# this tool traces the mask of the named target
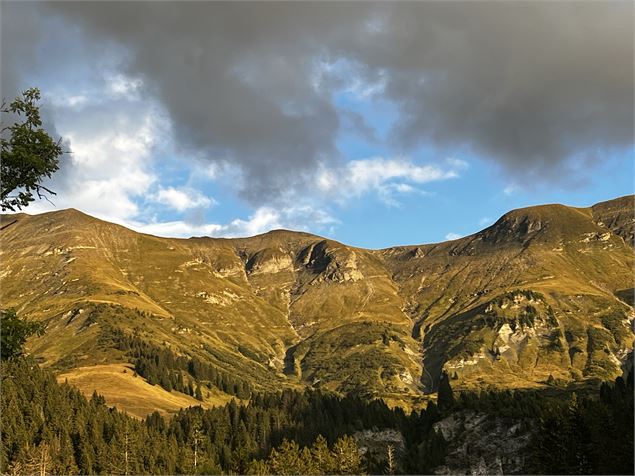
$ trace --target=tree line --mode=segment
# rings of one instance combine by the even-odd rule
[[[49,372],[41,369],[29,358],[19,358],[1,363],[3,387],[0,402],[2,417],[2,448],[0,454],[0,472],[14,474],[38,472],[57,474],[163,474],[278,473],[297,454],[312,450],[325,457],[324,464],[306,458],[298,460],[297,464],[311,464],[315,472],[363,471],[384,472],[381,463],[357,459],[359,451],[350,436],[359,430],[393,428],[407,435],[407,447],[417,449],[420,445],[429,446],[427,439],[439,437],[432,428],[433,420],[440,417],[435,405],[426,410],[407,415],[401,409],[391,409],[380,401],[367,402],[355,397],[341,397],[316,391],[299,392],[287,390],[273,394],[254,394],[248,404],[242,405],[233,400],[224,407],[208,409],[192,407],[180,411],[169,419],[155,412],[140,422],[106,405],[103,397],[96,394],[87,399],[75,388],[65,383],[59,384]],[[302,466],[294,464],[284,471],[293,472]],[[431,454],[416,464],[425,466]],[[439,447],[438,460],[443,458],[443,448]],[[328,446],[331,456],[326,456],[324,445]]]
[[[22,346],[28,336],[42,330],[12,313],[3,311],[0,316],[3,345],[7,344],[0,363],[1,390],[0,395],[0,413],[2,420],[0,470],[1,474],[219,474],[223,473],[254,474],[323,474],[382,473],[429,474],[445,462],[449,447],[442,434],[435,430],[435,423],[456,412],[473,411],[495,417],[513,418],[534,435],[526,457],[526,472],[538,474],[633,474],[633,372],[602,385],[582,396],[562,391],[557,394],[534,391],[494,391],[454,394],[447,374],[441,377],[437,404],[430,402],[425,409],[407,414],[399,408],[389,408],[382,400],[370,400],[355,396],[341,396],[316,390],[255,393],[244,404],[234,399],[223,407],[204,409],[199,406],[183,409],[168,419],[155,411],[142,421],[107,406],[103,397],[95,393],[89,399],[67,383],[58,383],[50,372],[40,369],[33,359],[22,355]],[[394,429],[404,436],[404,449],[398,456],[388,450],[388,460],[361,453],[353,437],[357,431]]]
[[[157,346],[125,333],[119,329],[113,328],[108,331],[109,339],[117,349],[122,351],[131,358],[135,366],[135,372],[143,377],[152,385],[159,385],[167,391],[175,390],[195,397],[200,400],[204,399],[202,392],[205,386],[209,389],[213,387],[241,399],[249,399],[253,391],[252,386],[248,383],[225,372],[195,357],[178,355],[169,349]]]

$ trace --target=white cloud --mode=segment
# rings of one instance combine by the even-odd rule
[[[401,193],[411,193],[422,192],[422,191],[410,185],[403,183],[396,183],[394,184],[390,184],[391,188],[395,190],[396,192]]]
[[[344,58],[335,58],[328,56],[314,59],[310,80],[314,90],[335,90],[341,93],[349,94],[362,101],[372,99],[384,93],[389,79],[387,71],[383,68],[371,69],[356,61]],[[376,27],[380,24],[375,22]]]
[[[459,239],[463,237],[464,236],[456,233],[451,232],[447,234],[446,233],[445,239],[448,240],[455,240]]]
[[[358,75],[352,76],[348,85],[345,91],[352,94],[361,100],[365,100],[371,98],[384,92],[387,84],[387,77],[384,71],[380,71],[377,77],[369,81],[368,79]]]
[[[394,197],[394,193],[412,193],[416,191],[423,192],[410,184],[422,184],[459,177],[458,171],[463,169],[468,165],[464,162],[456,160],[448,161],[448,168],[430,164],[418,165],[407,159],[403,158],[386,159],[378,157],[369,159],[350,161],[343,167],[332,169],[324,167],[317,173],[316,181],[317,189],[335,200],[342,201],[354,197],[359,197],[370,192],[376,192],[387,205],[393,206],[398,203]]]
[[[179,220],[165,221],[160,210],[154,218],[150,218],[158,203],[180,212],[196,212],[215,204],[214,199],[204,195],[196,185],[199,181],[220,180],[234,184],[241,180],[240,170],[228,160],[209,164],[196,155],[180,157],[191,167],[191,176],[186,186],[174,187],[161,182],[165,177],[158,168],[159,161],[172,147],[172,133],[169,122],[155,104],[141,99],[136,90],[140,87],[139,83],[124,77],[112,77],[110,83],[105,81],[101,89],[82,93],[79,100],[67,95],[55,95],[56,101],[51,100],[57,132],[70,144],[71,153],[62,157],[62,168],[45,184],[58,193],[50,199],[55,203],[36,201],[25,210],[29,213],[39,213],[67,208],[77,208],[90,215],[143,232],[164,236],[184,237],[203,235],[222,237],[251,236],[277,228],[283,228],[319,232],[339,223],[329,213],[316,207],[313,197],[294,197],[292,206],[271,206],[264,204],[256,209],[246,218],[236,218],[224,223],[200,221],[202,214],[185,216]],[[118,98],[110,104],[102,99],[109,96]]]
[[[450,157],[445,160],[447,164],[451,166],[454,170],[465,170],[469,168],[469,164],[465,161],[457,158]]]
[[[44,201],[37,201],[29,206],[28,213],[37,213],[64,208],[78,208],[87,213],[111,221],[121,223],[138,215],[140,211],[137,199],[144,197],[158,178],[153,169],[152,153],[165,137],[167,125],[161,115],[149,105],[124,108],[106,108],[90,103],[80,111],[73,112],[66,108],[60,109],[56,122],[57,131],[70,143],[71,152],[60,159],[61,170],[53,176],[48,184],[58,195],[51,197],[54,205]]]
[[[482,227],[488,225],[492,223],[492,219],[489,217],[484,217],[479,220],[478,225]]]
[[[166,188],[160,188],[158,192],[153,198],[153,200],[181,212],[195,208],[207,208],[216,203],[214,200],[193,189],[187,187],[179,189],[172,187],[168,187]]]
[[[329,226],[338,222],[326,212],[307,206],[288,207],[279,209],[264,206],[259,208],[246,220],[237,218],[226,224],[211,223],[199,224],[188,223],[182,220],[166,222],[156,222],[146,223],[135,221],[130,221],[122,224],[137,231],[160,236],[175,237],[208,236],[219,237],[239,237],[252,236],[279,228],[308,231],[307,223],[310,223],[316,232],[324,229]]]

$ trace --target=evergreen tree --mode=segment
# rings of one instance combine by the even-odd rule
[[[389,444],[386,449],[387,454],[386,461],[386,470],[387,474],[392,475],[394,475],[396,470],[396,464],[395,459],[394,448],[393,446]]]
[[[333,452],[336,460],[335,465],[337,474],[361,474],[362,470],[362,463],[357,444],[353,438],[345,435],[337,440],[333,448]]]
[[[319,434],[311,448],[311,457],[315,466],[317,474],[334,474],[336,471],[336,461],[334,456],[329,449],[326,440],[322,435]]]
[[[262,460],[253,460],[247,467],[245,474],[250,475],[258,475],[256,476],[264,475],[268,475],[272,474],[271,470],[267,462]]]
[[[289,441],[285,439],[278,448],[272,450],[268,461],[268,465],[272,472],[272,474],[283,475],[290,475],[303,474],[303,469],[301,463],[299,447],[297,443],[293,441]]]
[[[0,393],[0,414],[2,418],[0,473],[33,473],[76,474],[103,473],[132,474],[250,473],[357,474],[367,469],[377,473],[403,470],[411,474],[427,474],[444,464],[448,446],[441,433],[434,430],[434,425],[441,417],[434,402],[426,410],[405,415],[403,411],[390,409],[382,401],[368,401],[353,396],[341,397],[316,391],[254,394],[249,402],[231,402],[226,406],[208,409],[196,407],[181,410],[167,421],[155,411],[142,423],[106,405],[104,398],[95,393],[89,400],[69,384],[58,384],[50,373],[42,370],[29,358],[22,357],[0,362],[2,389]],[[633,474],[633,378],[626,376],[601,387],[595,395],[564,399],[537,392],[489,392],[459,395],[454,403],[454,411],[468,410],[512,419],[533,430],[532,458],[526,472],[551,474],[566,473]],[[351,433],[360,429],[379,429],[392,428],[405,435],[405,449],[391,465],[360,455]],[[170,358],[163,356],[161,362],[169,362]],[[336,441],[330,448],[326,441]]]
[[[193,473],[197,474],[200,457],[199,455],[200,453],[202,441],[202,423],[200,418],[198,415],[194,415],[191,419],[190,425],[190,431],[189,438],[191,446],[192,452],[192,463]]]
[[[455,402],[453,392],[450,384],[450,380],[448,376],[447,372],[443,371],[440,378],[438,392],[438,406],[441,411],[448,411],[453,407]]]

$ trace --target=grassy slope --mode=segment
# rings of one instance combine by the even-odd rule
[[[141,418],[154,411],[158,411],[163,414],[172,414],[185,407],[201,405],[205,407],[218,406],[228,403],[231,398],[219,392],[215,392],[208,397],[206,393],[202,402],[182,393],[174,391],[169,392],[157,385],[150,385],[146,380],[139,376],[134,376],[132,365],[118,364],[106,364],[75,368],[57,375],[58,382],[67,382],[79,388],[88,398],[95,391],[104,396],[109,405],[113,405],[136,417]]]
[[[632,317],[632,310],[614,295],[620,290],[633,284],[633,246],[595,222],[591,209],[576,209],[559,205],[549,205],[510,212],[488,229],[460,240],[419,248],[418,257],[413,257],[413,249],[385,250],[383,254],[395,273],[414,320],[421,321],[424,361],[430,362],[432,377],[451,356],[451,348],[458,342],[470,350],[471,357],[463,355],[447,369],[456,370],[460,379],[456,384],[469,386],[486,384],[525,387],[543,383],[552,374],[565,380],[590,377],[611,378],[619,371],[619,364],[613,360],[615,355],[623,357],[630,347],[630,333],[626,320]],[[550,358],[535,359],[537,351],[495,359],[486,352],[496,343],[501,324],[485,328],[474,323],[482,313],[476,312],[480,306],[487,305],[505,293],[525,289],[536,291],[544,295],[544,306],[552,306],[562,337],[562,349]],[[608,330],[602,320],[608,315],[619,317],[618,326],[614,326],[609,335],[596,336],[595,344],[588,334],[589,329]],[[544,357],[545,337],[528,336],[523,345],[535,346]],[[465,361],[473,360],[474,355],[479,364],[469,363],[457,370],[461,358]],[[607,349],[609,353],[599,354],[591,349],[594,345]],[[575,365],[571,361],[570,354],[572,350],[577,353]],[[431,333],[444,337],[433,342]],[[478,374],[479,382],[467,376]],[[427,378],[427,384],[431,386],[433,378]],[[581,360],[588,364],[579,369]],[[627,202],[632,213],[632,199]],[[517,315],[524,307],[517,305]],[[483,339],[481,347],[474,344]],[[514,337],[521,338],[519,331]]]
[[[0,232],[2,303],[49,323],[47,335],[30,343],[32,351],[61,373],[96,365],[125,364],[127,358],[104,342],[103,335],[112,326],[137,333],[144,339],[182,354],[198,356],[265,389],[314,385],[338,391],[359,391],[405,405],[421,399],[422,389],[432,390],[442,367],[457,373],[456,387],[498,385],[524,387],[543,385],[550,374],[565,381],[614,376],[619,365],[615,360],[631,348],[632,334],[625,323],[633,311],[622,298],[632,286],[633,266],[632,229],[632,196],[583,209],[551,205],[512,211],[483,232],[452,242],[372,251],[354,248],[308,234],[278,231],[246,239],[167,239],[143,235],[71,210],[32,216],[22,214],[3,217],[3,225],[18,220]],[[502,326],[520,320],[527,303],[513,300],[518,289],[537,291],[537,323],[530,332],[509,334]],[[501,346],[511,347],[498,357],[487,352]],[[554,312],[556,323],[548,324],[548,308]],[[87,392],[94,379],[82,377]],[[500,299],[512,299],[503,311]]]

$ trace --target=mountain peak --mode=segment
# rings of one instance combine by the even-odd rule
[[[503,242],[524,242],[540,235],[544,241],[556,241],[565,236],[575,236],[594,231],[596,227],[590,219],[592,215],[588,209],[580,209],[558,204],[550,204],[516,209],[505,214],[491,226],[487,228],[478,234],[484,242],[499,244]]]

